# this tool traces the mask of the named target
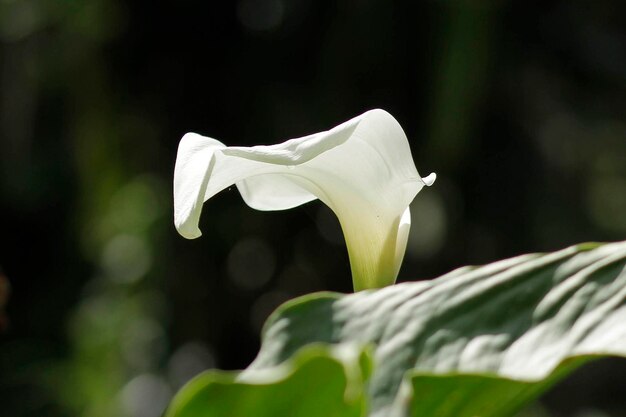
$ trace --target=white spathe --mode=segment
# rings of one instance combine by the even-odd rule
[[[369,111],[330,130],[270,146],[228,147],[214,139],[191,133],[184,135],[179,146],[174,176],[174,215],[176,228],[182,236],[191,239],[201,236],[198,225],[203,203],[223,189],[235,184],[247,205],[258,210],[282,210],[295,207],[318,198],[330,207],[338,217],[345,237],[350,259],[355,290],[386,286],[395,282],[406,247],[410,225],[409,204],[424,185],[431,185],[436,177],[435,173],[421,179],[414,164],[406,136],[396,119],[385,111],[379,109]]]

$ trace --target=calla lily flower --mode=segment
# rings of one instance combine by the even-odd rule
[[[214,139],[193,133],[184,134],[179,146],[174,176],[174,190],[175,226],[182,236],[191,239],[201,236],[198,225],[203,203],[222,190],[235,184],[245,202],[256,210],[284,210],[318,199],[330,207],[339,219],[347,245],[355,290],[381,287],[395,283],[406,248],[410,223],[409,204],[424,185],[430,186],[436,178],[435,173],[421,179],[414,164],[406,136],[398,122],[387,112],[379,109],[369,111],[330,130],[291,140],[273,146],[229,147]]]

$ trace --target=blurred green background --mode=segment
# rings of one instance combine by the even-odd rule
[[[317,290],[351,291],[347,252],[335,216],[318,201],[287,212],[256,212],[244,205],[234,186],[206,204],[201,223],[204,237],[190,242],[177,235],[172,223],[172,176],[178,140],[189,130],[214,137],[230,145],[270,144],[329,128],[374,107],[390,111],[406,129],[420,174],[439,173],[436,185],[422,192],[412,206],[413,228],[399,281],[431,278],[461,265],[484,263],[526,252],[555,250],[582,241],[624,240],[626,233],[626,5],[622,0],[527,1],[247,0],[231,1],[0,0],[0,305],[6,304],[0,321],[0,416],[158,417],[172,394],[188,379],[205,368],[242,369],[255,357],[263,320],[282,301]],[[611,360],[589,365],[549,394],[528,416],[618,417],[626,415],[626,364]]]

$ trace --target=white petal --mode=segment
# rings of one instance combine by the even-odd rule
[[[371,110],[328,131],[270,146],[240,147],[226,147],[218,141],[193,134],[185,135],[179,148],[174,184],[175,224],[182,235],[189,238],[199,237],[200,232],[197,228],[202,202],[235,183],[247,204],[259,210],[278,210],[290,208],[318,198],[330,207],[338,217],[346,238],[356,289],[375,287],[394,283],[406,246],[410,217],[406,215],[408,205],[424,185],[431,185],[435,178],[433,174],[423,179],[418,174],[412,159],[407,139],[398,122],[384,110]]]
[[[431,173],[426,177],[422,178],[422,180],[426,186],[431,186],[435,181],[437,177],[436,173]]]
[[[200,237],[201,233],[198,226],[200,216],[205,193],[209,179],[213,170],[215,151],[226,147],[222,143],[214,139],[205,137],[194,133],[187,133],[181,140],[179,145],[174,175],[174,211],[175,225],[180,234],[188,239]]]
[[[410,209],[411,208],[407,207],[400,220],[398,228],[398,234],[396,242],[395,259],[396,267],[395,276],[397,276],[404,256],[406,251],[410,229],[411,223],[411,218]]]
[[[251,177],[237,183],[237,187],[245,202],[252,208],[265,211],[290,209],[316,199],[317,197],[297,184],[291,179],[283,174],[265,174]]]

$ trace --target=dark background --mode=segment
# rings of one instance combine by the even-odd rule
[[[171,185],[178,140],[188,130],[215,137],[230,145],[269,144],[327,129],[374,107],[386,109],[398,119],[408,135],[420,174],[439,173],[435,186],[423,191],[412,204],[413,228],[399,281],[431,278],[464,264],[479,264],[527,252],[555,250],[577,242],[622,240],[626,233],[626,3],[621,0],[575,1],[364,1],[262,0],[221,1],[3,0],[0,9],[0,306],[11,290],[0,325],[0,416],[109,416],[156,417],[183,382],[204,368],[241,369],[255,357],[262,321],[281,301],[316,290],[351,291],[348,258],[336,219],[319,201],[287,212],[256,212],[244,204],[234,187],[206,203],[201,223],[204,237],[190,242],[177,235],[173,227]],[[623,361],[602,361],[579,372],[547,396],[529,415],[589,417],[626,416],[626,367]]]

